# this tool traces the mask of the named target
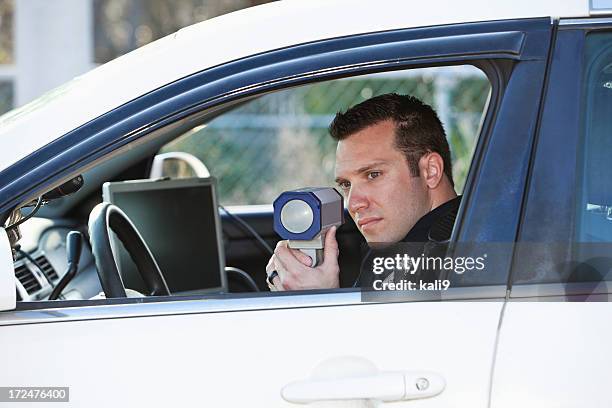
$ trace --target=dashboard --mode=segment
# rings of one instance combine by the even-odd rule
[[[47,300],[53,289],[67,271],[66,236],[73,229],[81,230],[65,220],[53,220],[34,217],[20,226],[22,238],[19,242],[22,250],[17,252],[17,256],[14,264],[15,270],[15,277],[18,301],[28,301]],[[62,292],[59,299],[74,300],[88,299],[98,294],[102,291],[94,261],[88,242],[83,243],[77,274]]]

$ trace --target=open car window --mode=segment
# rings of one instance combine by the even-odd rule
[[[320,82],[268,93],[225,109],[211,120],[188,127],[180,124],[169,128],[159,139],[171,140],[159,149],[159,155],[186,154],[198,163],[194,166],[181,159],[165,161],[157,176],[170,180],[190,178],[206,173],[214,178],[215,202],[219,204],[220,223],[215,231],[211,225],[210,205],[181,206],[180,194],[165,194],[169,201],[165,204],[155,194],[122,210],[131,215],[135,225],[149,244],[173,296],[221,296],[225,293],[247,293],[257,289],[270,295],[265,270],[273,249],[281,238],[274,228],[272,202],[285,191],[314,186],[334,187],[336,143],[330,136],[328,128],[336,114],[372,97],[392,92],[417,97],[436,111],[443,125],[451,151],[453,176],[457,193],[462,194],[491,92],[491,86],[484,72],[474,66],[463,65],[387,72]],[[34,262],[21,256],[17,262],[20,296],[24,300],[46,300],[66,267],[66,247],[61,245],[71,228],[66,226],[49,233],[55,240],[46,239]],[[352,288],[359,279],[368,247],[358,227],[345,210],[345,223],[338,232],[340,279],[340,290]],[[83,255],[83,269],[59,298],[67,300],[90,299],[101,292],[93,256],[86,245]],[[113,253],[125,287],[146,294],[146,286],[137,273],[138,269],[115,234],[111,233]],[[140,170],[123,172],[110,178],[115,183],[133,179],[145,179],[147,175]],[[178,232],[161,226],[166,221],[184,219],[191,227]],[[98,178],[112,166],[106,165],[92,173]],[[119,157],[112,162],[125,167]],[[103,195],[96,191],[94,201]]]
[[[473,154],[479,129],[490,90],[490,84],[483,72],[472,66],[456,66],[391,72],[343,79],[298,87],[265,95],[223,114],[206,124],[192,129],[162,148],[160,153],[177,152],[190,153],[202,161],[219,183],[220,202],[224,205],[241,205],[270,204],[282,191],[304,186],[333,185],[336,142],[329,136],[328,128],[335,114],[374,96],[392,92],[414,96],[431,105],[437,112],[445,128],[453,157],[453,173],[457,193],[462,192]],[[172,177],[194,176],[192,171],[169,162],[165,175]]]

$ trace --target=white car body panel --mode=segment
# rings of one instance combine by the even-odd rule
[[[612,395],[609,390],[612,359],[610,348],[612,341],[612,304],[608,302],[509,302],[505,309],[496,358],[492,391],[492,408],[538,407],[543,408],[586,407],[612,407]]]
[[[70,406],[104,407],[117,406],[167,407],[172,406],[256,406],[260,407],[295,406],[281,399],[281,389],[290,382],[308,377],[317,364],[329,358],[350,355],[366,358],[383,371],[403,370],[438,373],[446,382],[446,389],[434,398],[394,403],[398,407],[434,407],[465,406],[483,408],[487,406],[494,346],[503,302],[460,303],[454,302],[418,302],[414,303],[368,304],[293,309],[259,310],[132,318],[100,319],[44,324],[44,339],[40,338],[40,325],[30,324],[1,327],[0,348],[3,365],[12,369],[0,372],[0,384],[13,386],[40,385],[70,386]],[[157,308],[154,304],[115,306],[120,316],[122,308]],[[251,306],[264,306],[268,299],[250,299]],[[44,369],[33,369],[32,352],[38,352],[36,366]],[[202,310],[215,301],[200,301]],[[95,307],[89,307],[85,314],[95,314]]]
[[[370,32],[456,23],[537,17],[581,17],[589,15],[588,1],[524,0],[496,2],[485,0],[428,2],[427,6],[419,7],[414,3],[401,0],[381,0],[374,3],[362,1],[339,0],[335,1],[318,0],[314,1],[287,1],[268,4],[235,12],[188,27],[95,69],[48,93],[19,109],[8,113],[0,119],[0,172],[27,155],[72,130],[105,113],[144,94],[184,77],[227,62],[271,50],[324,39]]]

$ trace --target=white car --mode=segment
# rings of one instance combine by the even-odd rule
[[[479,0],[422,3],[386,0],[368,1],[280,1],[239,11],[188,27],[98,68],[0,118],[0,296],[0,387],[0,399],[9,403],[60,400],[79,407],[134,406],[289,406],[312,403],[316,406],[505,407],[610,407],[612,400],[608,389],[612,364],[611,292],[612,186],[612,2],[591,0],[494,2]],[[329,83],[448,69],[478,70],[489,89],[466,168],[464,193],[451,244],[490,254],[485,273],[449,275],[450,289],[433,293],[367,294],[351,286],[352,276],[343,277],[343,289],[281,293],[266,291],[264,267],[269,256],[241,223],[222,211],[223,237],[216,240],[224,264],[244,270],[226,272],[241,276],[253,291],[232,289],[223,269],[215,293],[186,285],[175,295],[124,297],[122,281],[100,270],[101,261],[115,267],[110,247],[84,244],[74,279],[62,291],[60,300],[48,300],[67,270],[66,239],[72,229],[87,235],[88,214],[101,199],[104,182],[149,177],[148,165],[162,147],[264,97]],[[22,224],[20,241],[13,225],[22,217],[19,209],[82,174],[85,183],[77,193],[50,202]],[[271,246],[277,239],[271,227],[270,205],[229,208]],[[359,234],[350,221],[339,233],[342,267],[358,261]],[[193,252],[184,262],[199,261],[203,272],[215,277],[219,266]],[[170,282],[173,268],[160,268]],[[205,171],[196,160],[195,174]]]

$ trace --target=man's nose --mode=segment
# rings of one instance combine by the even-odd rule
[[[353,187],[350,191],[347,200],[347,207],[350,213],[354,214],[363,209],[367,208],[369,201],[366,194],[362,190]]]

